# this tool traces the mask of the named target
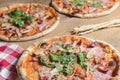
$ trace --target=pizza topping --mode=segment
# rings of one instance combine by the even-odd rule
[[[45,28],[48,24],[49,23],[45,21],[43,22],[39,25],[38,25],[40,30],[46,29]]]
[[[19,27],[23,27],[25,22],[30,23],[28,24],[32,23],[33,19],[32,21],[32,16],[18,9],[15,9],[13,12],[9,13],[8,14],[10,18],[11,16],[12,20],[11,22],[16,26]]]
[[[48,67],[54,67],[54,65],[48,62],[43,58],[40,58],[41,63]]]
[[[4,23],[8,23],[10,19],[11,18],[7,15],[2,15],[4,16],[0,17],[0,24]]]
[[[24,25],[24,21],[16,19],[13,19],[12,22],[13,24],[19,27],[22,27]]]
[[[103,66],[98,66],[97,69],[101,72],[106,73],[109,69]]]
[[[18,37],[20,37],[22,35],[19,30],[19,29],[14,30],[16,31]]]
[[[84,53],[80,53],[78,56],[79,60],[79,65],[80,63],[81,67],[85,67],[86,66],[85,61],[86,63],[87,58],[86,58]]]
[[[70,5],[77,7],[82,6],[80,7],[85,6],[87,0],[75,0],[73,1],[72,2],[71,0]]]
[[[101,1],[96,1],[98,0],[93,1],[89,0],[73,0],[75,1],[70,1],[70,5],[76,7],[84,7],[88,5],[89,7],[88,3],[92,5],[91,6],[95,7],[96,8],[102,8],[103,6]]]
[[[103,8],[103,7],[102,3],[98,2],[93,2],[93,6],[96,8]]]
[[[93,73],[93,80],[106,80],[106,79],[110,80],[111,79],[111,75],[105,74],[98,71],[97,71]]]
[[[41,60],[43,66],[45,66],[52,69],[48,74],[55,69],[55,73],[52,75],[51,75],[53,79],[58,79],[59,76],[58,73],[61,75],[62,73],[65,77],[65,75],[69,76],[73,76],[72,79],[84,79],[85,76],[89,73],[89,77],[91,75],[95,75],[90,79],[95,79],[97,75],[94,74],[94,73],[99,74],[99,77],[97,77],[101,79],[112,78],[110,77],[112,73],[110,68],[104,65],[107,65],[105,64],[112,65],[112,64],[114,65],[112,61],[111,60],[108,64],[108,62],[105,63],[105,58],[103,61],[102,59],[105,53],[104,52],[102,48],[99,43],[95,42],[91,43],[91,45],[85,46],[84,46],[85,50],[82,51],[81,50],[80,46],[84,44],[77,44],[80,42],[75,41],[72,43],[68,42],[68,44],[67,41],[63,43],[64,42],[61,42],[52,44],[46,43],[46,42],[41,44],[41,47],[46,51],[48,51],[48,54],[46,55],[41,56],[40,60]],[[77,47],[80,49],[77,51],[73,51],[77,49],[75,48]],[[106,78],[103,78],[102,75],[105,74]],[[42,57],[46,57],[47,55],[47,59],[43,59]],[[46,46],[50,45],[49,46],[49,47]],[[92,73],[90,73],[88,72],[92,72]],[[49,79],[51,79],[50,76]],[[89,51],[84,51],[87,50]]]

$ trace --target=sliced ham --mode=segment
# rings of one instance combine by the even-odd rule
[[[102,0],[104,4],[108,4],[109,2],[109,0]]]
[[[95,48],[94,52],[96,56],[104,56],[104,52],[102,48],[98,47],[95,47]]]
[[[40,66],[42,67],[39,67],[38,71],[40,76],[40,80],[49,80],[50,76],[50,71],[51,69],[45,66]]]
[[[45,50],[41,48],[41,49],[36,50],[35,55],[40,56],[45,56],[44,51]]]
[[[109,69],[103,66],[98,66],[97,68],[100,72],[104,73],[108,72]]]
[[[49,80],[49,77],[47,76],[40,76],[40,80]]]
[[[42,10],[38,8],[36,9],[35,9],[33,13],[35,16],[36,17],[45,15],[44,14],[44,10]]]
[[[38,58],[34,57],[33,56],[33,61],[38,62],[39,62]]]
[[[4,23],[0,26],[6,29],[13,28],[11,29],[15,29],[17,28],[9,23]]]
[[[111,77],[111,75],[102,73],[98,71],[95,71],[93,74],[93,80],[109,80]]]
[[[15,29],[16,33],[17,33],[18,37],[21,37],[22,34],[20,33],[19,29]]]
[[[49,23],[45,21],[43,22],[39,25],[38,25],[40,30],[46,29],[45,28],[48,24]]]
[[[22,34],[30,32],[31,29],[23,29],[19,31],[22,33]]]
[[[96,42],[92,42],[91,45],[91,47],[101,46]]]
[[[19,38],[20,37],[21,37],[22,34],[20,33],[20,29],[18,29],[18,28],[14,26],[9,23],[5,23],[0,26],[4,27],[2,28],[5,29],[13,33],[15,32]]]
[[[9,17],[7,16],[5,16],[5,18],[0,17],[0,23],[5,23],[9,21]]]
[[[84,80],[79,77],[73,77],[73,79],[71,80]]]
[[[89,52],[87,54],[87,58],[92,58],[94,56],[92,55],[99,57],[100,57],[104,56],[104,52],[103,52],[102,48],[98,47],[95,47],[90,49],[89,47]]]
[[[61,50],[59,51],[64,50],[63,48],[57,45],[51,45],[51,47],[49,49],[50,51],[54,51]]]
[[[74,41],[72,45],[73,47],[77,46],[77,41]]]
[[[93,7],[89,7],[89,13],[97,12],[99,10],[97,8]]]
[[[98,47],[93,47],[95,48],[90,48],[92,49],[88,52],[88,56],[90,52],[91,53],[94,55],[99,57],[100,56],[104,56],[104,52],[102,48]]]

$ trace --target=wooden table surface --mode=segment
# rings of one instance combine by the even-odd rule
[[[13,43],[18,44],[25,48],[26,48],[33,44],[34,42],[39,41],[46,38],[57,36],[67,35],[71,34],[70,31],[75,27],[78,25],[91,24],[99,23],[110,20],[115,19],[116,19],[120,18],[120,6],[119,8],[115,10],[115,11],[108,15],[96,18],[84,19],[77,18],[73,17],[69,17],[65,15],[61,14],[59,14],[60,18],[60,22],[58,26],[55,30],[48,34],[44,36],[33,40],[20,42],[10,42],[8,43]],[[89,33],[90,34],[81,35],[84,36],[85,36],[93,39],[106,41],[107,42],[111,44],[117,49],[120,51],[120,27],[115,27],[117,28],[110,28],[104,29]],[[0,7],[2,7],[15,3],[37,3],[44,4],[49,6],[49,4],[51,0],[0,0]]]

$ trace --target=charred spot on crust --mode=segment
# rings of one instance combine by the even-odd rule
[[[48,43],[46,42],[42,42],[40,45],[40,47],[42,47],[48,45]]]
[[[117,65],[114,70],[112,74],[112,76],[114,76],[118,75],[118,72],[120,67]]]
[[[49,20],[53,18],[53,17],[54,16],[50,16],[46,18]]]
[[[116,62],[114,61],[110,61],[108,65],[111,66],[115,66],[116,64]]]

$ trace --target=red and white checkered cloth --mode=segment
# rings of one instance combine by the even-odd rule
[[[17,79],[18,77],[17,78],[16,66],[17,60],[18,60],[20,56],[24,49],[18,45],[14,44],[12,44],[0,42],[0,80],[19,80]]]

